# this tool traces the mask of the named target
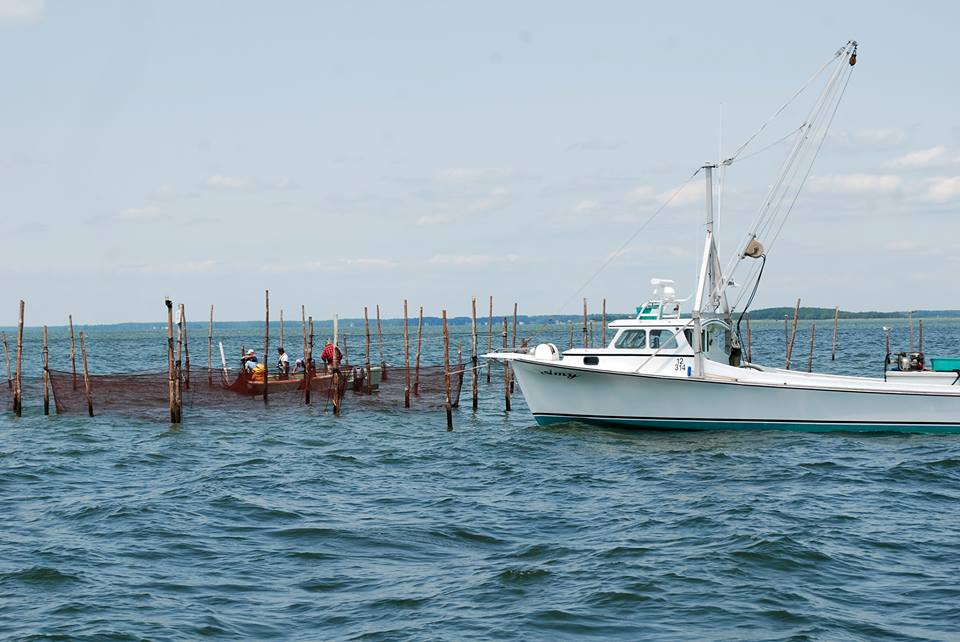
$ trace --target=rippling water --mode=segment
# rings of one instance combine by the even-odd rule
[[[960,436],[855,434],[627,432],[575,426],[538,428],[517,394],[513,413],[503,414],[500,381],[481,385],[481,411],[457,410],[455,432],[445,432],[443,412],[348,408],[336,419],[319,406],[263,408],[262,403],[241,403],[235,411],[190,411],[182,428],[121,416],[43,417],[33,395],[22,419],[0,418],[0,637],[12,639],[314,639],[427,640],[568,638],[717,640],[956,639],[960,636]],[[815,370],[879,373],[884,351],[880,322],[843,323],[839,361],[829,361],[830,327],[818,328]],[[157,329],[90,328],[94,367],[163,364]],[[754,324],[755,360],[776,365],[784,358],[782,324]],[[960,354],[957,322],[927,323],[925,341],[930,354]],[[224,331],[230,355],[255,342],[256,329]],[[64,366],[63,332],[56,330],[53,366]],[[388,337],[388,359],[397,361],[397,340]],[[566,329],[545,336],[566,347]],[[806,336],[801,333],[795,353],[806,359]],[[436,336],[428,342],[432,362],[436,362]],[[34,366],[36,333],[27,345]],[[907,337],[900,321],[894,345]]]

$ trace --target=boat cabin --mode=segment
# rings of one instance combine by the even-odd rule
[[[636,318],[613,321],[607,325],[614,333],[608,345],[602,348],[577,348],[562,352],[562,360],[580,365],[595,366],[599,369],[633,372],[639,369],[665,374],[689,376],[688,369],[692,368],[694,356],[693,319],[680,317],[680,302],[675,297],[671,280],[654,279],[654,298],[638,307]],[[729,362],[731,349],[731,328],[721,319],[703,319],[702,324],[702,342],[704,357],[725,364]]]

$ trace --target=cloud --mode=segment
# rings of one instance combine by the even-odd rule
[[[646,264],[650,262],[664,259],[683,260],[694,258],[694,252],[693,248],[664,244],[648,244],[625,248],[608,254],[607,258],[611,260],[618,260],[625,259],[633,263]]]
[[[237,177],[218,175],[214,175],[207,178],[205,182],[206,186],[214,189],[231,190],[238,190],[245,189],[249,183],[244,179]]]
[[[646,202],[654,200],[656,197],[656,191],[653,187],[644,185],[633,188],[628,195],[628,200],[632,202]]]
[[[416,224],[420,226],[445,224],[451,222],[451,217],[447,214],[433,214],[431,215],[424,215],[419,217]]]
[[[274,179],[262,178],[256,178],[222,175],[210,175],[204,182],[205,187],[215,190],[228,191],[262,191],[294,189],[298,187],[295,181],[288,177],[282,177]]]
[[[902,129],[896,128],[879,128],[875,129],[860,130],[855,132],[838,132],[830,136],[840,147],[855,150],[869,149],[874,150],[888,150],[900,147],[907,139],[906,133]]]
[[[941,256],[945,253],[942,248],[936,247],[929,244],[907,239],[901,239],[897,240],[889,241],[884,244],[884,251],[889,252],[910,255],[916,257],[934,257]]]
[[[692,181],[681,187],[659,193],[656,197],[657,201],[662,204],[669,202],[675,205],[687,205],[697,203],[705,202],[705,186],[699,181]]]
[[[491,181],[520,180],[533,178],[532,176],[509,168],[460,168],[456,167],[441,170],[436,173],[435,178],[438,182],[451,183],[465,183]]]
[[[936,167],[942,166],[948,162],[947,155],[947,149],[943,146],[939,146],[928,149],[911,152],[887,162],[885,166],[898,169],[918,169]]]
[[[309,261],[298,263],[268,263],[260,266],[260,271],[273,274],[313,272],[331,272],[338,273],[393,269],[399,266],[397,262],[379,257],[359,257],[361,258],[320,260]]]
[[[584,212],[592,210],[596,208],[597,204],[595,201],[589,200],[582,200],[575,206],[574,210],[580,212]]]
[[[899,176],[887,174],[876,174],[854,173],[820,177],[815,177],[810,181],[811,189],[818,191],[823,191],[849,193],[877,192],[888,193],[896,191],[900,189],[902,181]]]
[[[152,264],[138,264],[125,266],[122,271],[142,274],[155,275],[170,275],[205,274],[217,271],[221,266],[220,262],[212,259],[202,259],[204,260],[186,261],[174,261]]]
[[[45,17],[46,5],[45,0],[0,0],[0,25],[31,24],[41,21]]]
[[[156,206],[147,206],[143,207],[128,208],[121,211],[116,217],[117,220],[132,222],[145,222],[154,221],[162,218],[162,212],[160,208]]]
[[[500,263],[518,263],[533,262],[532,258],[514,254],[502,255],[484,255],[480,254],[470,255],[458,255],[440,254],[432,257],[429,261],[430,264],[441,265],[478,266],[497,264]]]
[[[613,151],[622,148],[625,143],[621,140],[605,140],[596,139],[576,142],[567,146],[566,151],[571,152],[584,152],[607,151]]]
[[[960,198],[960,175],[954,177],[950,177],[933,179],[927,188],[926,197],[934,202],[943,203]]]

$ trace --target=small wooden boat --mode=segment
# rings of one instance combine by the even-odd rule
[[[268,392],[286,392],[301,391],[305,389],[305,377],[303,373],[297,373],[284,376],[277,374],[269,375],[267,382]],[[264,391],[264,381],[262,376],[258,377],[241,370],[233,382],[227,388],[239,394],[253,396],[262,395]],[[345,384],[347,388],[358,387],[366,391],[367,367],[361,366],[343,365],[340,370],[341,374],[345,376]],[[310,377],[310,390],[315,391],[328,391],[333,383],[333,372],[320,371],[313,373]],[[369,388],[374,391],[378,389],[381,381],[381,367],[372,365],[369,370],[370,382]]]

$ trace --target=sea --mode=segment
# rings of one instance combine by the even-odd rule
[[[44,415],[37,381],[41,360],[40,329],[30,327],[24,344],[25,414],[14,418],[6,396],[0,419],[0,638],[10,640],[960,640],[960,435],[751,432],[671,432],[604,429],[574,424],[538,428],[517,388],[505,412],[502,370],[480,378],[478,411],[471,410],[469,375],[449,433],[443,410],[345,403],[339,418],[328,404],[284,404],[240,397],[232,407],[186,409],[180,426],[142,413],[97,413],[95,417]],[[801,320],[793,351],[793,368],[882,377],[887,326],[894,351],[910,349],[907,319],[840,321],[836,359],[832,360],[833,322],[818,322],[810,360],[810,322]],[[90,369],[99,373],[161,369],[166,365],[166,327],[159,325],[79,326],[85,333]],[[753,322],[750,346],[756,363],[784,365],[784,324]],[[960,320],[938,319],[924,323],[924,352],[929,356],[960,356]],[[234,369],[242,346],[263,349],[262,326],[250,323],[215,329]],[[572,328],[564,324],[519,327],[519,334],[567,348]],[[50,328],[50,368],[69,369],[68,330]],[[207,364],[207,326],[189,326],[193,363]],[[442,363],[442,340],[434,326],[423,337],[423,363]],[[394,326],[384,338],[385,361],[403,363],[402,336]],[[345,326],[350,360],[364,361],[364,329]],[[451,343],[470,357],[469,327],[455,326]],[[502,343],[499,324],[491,337],[481,326],[480,351]],[[300,328],[287,324],[291,356],[300,355]],[[370,353],[379,362],[376,334]]]

